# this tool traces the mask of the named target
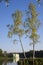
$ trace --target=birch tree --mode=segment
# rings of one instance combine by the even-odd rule
[[[23,16],[21,11],[17,10],[19,11],[16,11],[16,12],[12,14],[13,21],[13,25],[7,25],[7,26],[9,29],[8,36],[11,37],[13,36],[11,35],[17,35],[19,38],[19,42],[20,40],[22,50],[24,54],[25,59],[26,58],[23,46],[21,39],[21,38],[24,34],[24,31],[22,23],[22,16]],[[16,42],[18,40],[13,40]]]
[[[29,38],[33,41],[31,43],[33,46],[33,65],[34,65],[35,52],[35,44],[39,42],[39,38],[38,31],[40,24],[40,20],[39,22],[38,15],[40,14],[37,13],[35,5],[32,3],[30,3],[28,7],[27,14],[26,12],[27,17],[26,15],[27,19],[26,17],[25,27],[28,34],[29,31]]]

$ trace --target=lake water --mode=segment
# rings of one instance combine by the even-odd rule
[[[0,62],[0,65],[17,65],[17,63],[15,62]]]

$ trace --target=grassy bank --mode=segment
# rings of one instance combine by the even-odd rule
[[[30,59],[21,59],[18,61],[18,65],[33,65],[33,59],[32,58]],[[35,58],[34,61],[34,65],[43,65],[43,58]]]

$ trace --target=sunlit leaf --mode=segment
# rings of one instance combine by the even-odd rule
[[[8,37],[11,38],[12,36],[12,32],[9,31],[8,33]]]

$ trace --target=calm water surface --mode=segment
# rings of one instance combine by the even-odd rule
[[[17,63],[15,62],[0,62],[0,65],[17,65]]]

